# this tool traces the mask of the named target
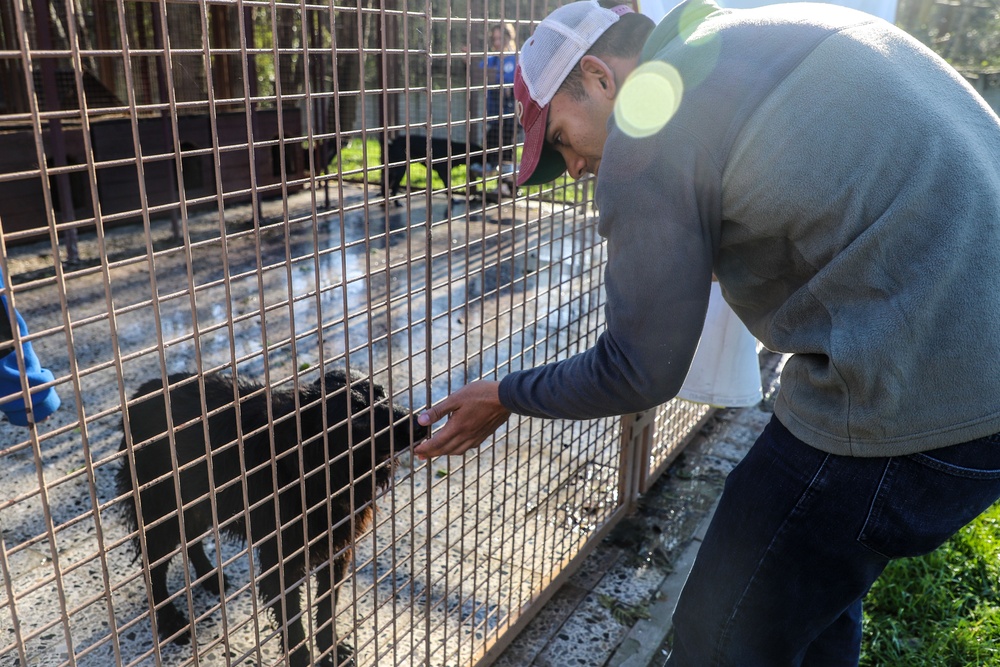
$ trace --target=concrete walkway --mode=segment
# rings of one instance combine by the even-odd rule
[[[757,407],[719,410],[680,456],[640,501],[637,510],[627,518],[599,545],[494,664],[501,667],[663,667],[670,644],[671,615],[729,472],[739,463],[771,417],[782,356],[766,353],[761,355],[765,398]]]

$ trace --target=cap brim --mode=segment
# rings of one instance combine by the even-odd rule
[[[548,109],[546,106],[541,112],[532,127],[525,129],[525,140],[518,168],[517,185],[540,185],[551,181],[557,178],[566,171],[565,162],[559,152],[546,142],[545,135],[547,120]]]
[[[564,174],[567,168],[565,162],[560,153],[553,148],[546,142],[542,146],[536,167],[526,178],[518,177],[518,185],[541,185],[552,181]]]

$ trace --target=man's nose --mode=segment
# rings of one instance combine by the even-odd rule
[[[572,151],[567,150],[563,152],[563,157],[566,164],[568,173],[574,180],[578,180],[584,176],[587,172],[587,164],[585,158]]]

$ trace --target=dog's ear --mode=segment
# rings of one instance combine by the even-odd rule
[[[375,401],[385,401],[387,397],[385,390],[381,385],[373,382],[371,383],[372,395]]]
[[[374,402],[384,401],[386,397],[385,389],[380,385],[371,381],[368,377],[357,375],[351,380],[351,389],[361,397],[363,405],[369,405],[369,398]]]
[[[317,378],[312,385],[318,390],[320,389],[322,384],[325,383],[327,392],[332,393],[336,388],[344,387],[347,383],[347,374],[345,369],[332,369],[327,372],[323,378]]]

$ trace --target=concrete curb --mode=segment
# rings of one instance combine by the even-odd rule
[[[717,500],[705,517],[692,537],[690,542],[673,565],[673,570],[664,580],[656,593],[656,602],[649,608],[650,618],[638,620],[606,663],[606,667],[651,667],[662,664],[666,657],[658,653],[672,626],[672,615],[682,588],[691,569],[718,502]]]

